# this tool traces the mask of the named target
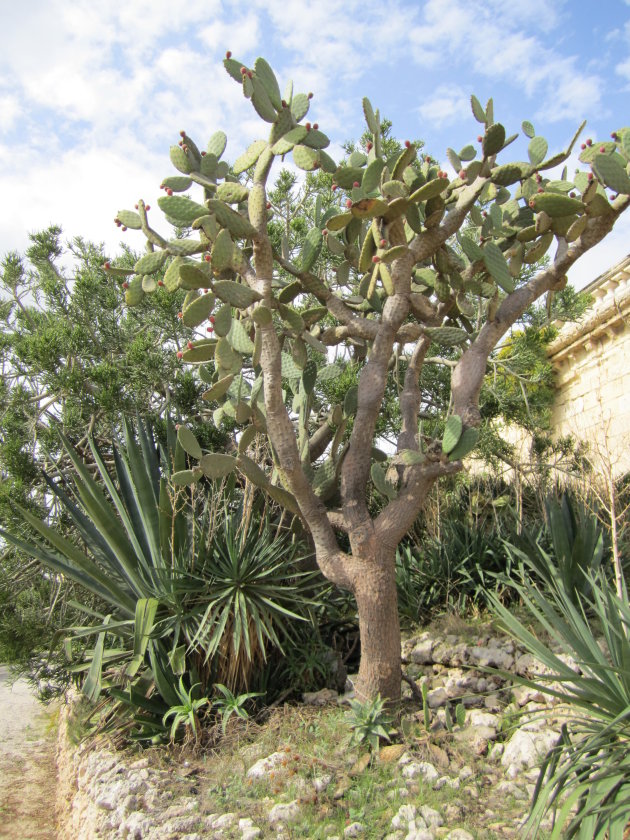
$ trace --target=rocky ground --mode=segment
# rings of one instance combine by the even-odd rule
[[[541,665],[494,632],[465,630],[436,636],[427,632],[404,642],[405,669],[415,685],[405,687],[409,698],[403,719],[403,742],[384,747],[376,757],[348,746],[345,698],[329,690],[304,696],[304,706],[279,709],[265,726],[234,727],[225,745],[213,753],[173,755],[172,751],[154,750],[134,755],[84,748],[67,758],[78,783],[66,792],[68,807],[64,839],[127,838],[134,840],[202,840],[206,838],[328,838],[357,837],[393,840],[485,840],[523,836],[523,821],[532,799],[539,760],[556,741],[565,711],[532,689],[515,686],[498,674],[482,670],[491,667],[528,675],[541,671]],[[423,681],[428,684],[429,730],[418,697]],[[541,827],[534,836],[543,840],[548,826]]]

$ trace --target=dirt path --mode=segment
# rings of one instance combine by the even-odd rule
[[[42,706],[33,696],[26,682],[20,680],[11,685],[7,668],[0,665],[0,839],[5,840],[58,840],[55,828],[55,797],[56,783],[54,710]]]

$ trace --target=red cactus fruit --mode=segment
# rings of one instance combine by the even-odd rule
[[[160,279],[157,283],[158,286],[162,287],[164,286],[164,282],[161,280]]]
[[[177,318],[181,320],[183,318],[183,314],[181,311],[177,313]]]
[[[380,242],[380,246],[384,248],[385,247],[387,246],[387,242],[385,239],[381,239]]]
[[[211,260],[211,255],[209,254],[205,254],[204,259],[206,262],[210,262]]]
[[[111,266],[110,262],[108,261],[106,261],[103,265],[104,270],[109,270]]]
[[[247,68],[243,66],[240,68],[240,72],[242,76],[245,76],[247,73]]]
[[[226,59],[230,59],[232,55],[232,53],[229,49],[227,52],[226,50]]]
[[[314,130],[318,130],[319,126],[318,127],[318,123],[314,123],[313,126],[312,126]]]
[[[307,97],[309,100],[312,99],[314,94],[311,92],[309,92],[307,96]]]
[[[124,289],[128,289],[129,287],[129,283],[126,281],[125,280],[122,284],[122,288]]]
[[[361,185],[360,184],[358,181],[354,181],[353,183],[353,187],[356,188],[357,188]]]
[[[586,145],[589,147],[591,147],[593,143],[593,140],[590,138],[589,137],[586,141]]]
[[[352,200],[351,199],[347,199],[346,202],[346,206],[347,208],[351,208],[353,204]]]
[[[177,359],[181,360],[183,357],[183,351],[179,350],[176,355],[177,357]]]
[[[192,341],[188,341],[187,344],[187,348],[190,350],[194,348],[194,345]]]
[[[410,148],[411,146],[411,141],[407,140],[405,140],[404,144],[406,148]]]
[[[372,258],[372,262],[375,264],[380,263],[381,260],[379,256],[375,255]]]

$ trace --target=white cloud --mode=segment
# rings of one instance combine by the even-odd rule
[[[430,98],[424,100],[418,110],[422,119],[428,121],[434,126],[439,127],[451,124],[461,119],[462,113],[467,113],[469,106],[469,95],[459,86],[454,84],[439,85]]]

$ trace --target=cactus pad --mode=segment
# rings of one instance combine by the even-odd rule
[[[258,140],[253,142],[243,154],[237,158],[233,166],[233,171],[235,175],[238,175],[255,165],[264,149],[267,148],[267,142],[263,140]]]
[[[170,159],[176,169],[181,172],[187,174],[192,172],[195,168],[192,161],[181,147],[177,145],[170,146]]]
[[[115,218],[124,226],[130,229],[141,229],[141,219],[138,213],[134,211],[124,210],[119,210]]]
[[[208,318],[212,311],[215,300],[213,294],[205,294],[195,298],[193,301],[182,309],[183,315],[182,321],[185,326],[194,328],[200,325]]]
[[[440,327],[425,327],[424,332],[430,336],[433,341],[444,346],[454,346],[460,344],[466,340],[468,336],[466,331],[457,327],[444,326]]]
[[[234,378],[234,374],[231,374],[219,380],[202,394],[202,399],[209,402],[221,399],[227,392]]]
[[[193,432],[187,427],[181,424],[177,433],[177,440],[187,454],[198,460],[202,457],[202,450]]]
[[[458,415],[451,415],[446,422],[442,442],[442,450],[445,454],[449,454],[456,446],[462,435],[463,426],[461,417]]]
[[[483,138],[483,142],[482,147],[485,158],[497,154],[503,148],[506,137],[505,127],[500,122],[489,125]]]
[[[169,217],[186,226],[190,226],[195,219],[208,214],[208,210],[203,206],[187,198],[180,196],[164,196],[158,199],[158,204],[164,213]]]
[[[262,296],[257,292],[244,284],[229,280],[217,280],[213,285],[213,289],[217,297],[234,307],[244,309],[252,305],[255,301],[260,300]]]
[[[315,169],[319,166],[319,156],[318,151],[307,146],[298,144],[293,147],[293,158],[296,166],[301,169],[307,171],[311,171]]]
[[[310,271],[317,259],[321,250],[323,241],[322,232],[317,228],[312,228],[308,233],[304,241],[302,248],[300,266],[301,271]]]
[[[477,444],[479,436],[479,429],[470,427],[464,430],[455,446],[454,446],[449,453],[449,461],[461,460],[473,450]]]
[[[223,478],[227,476],[236,468],[237,464],[236,458],[232,456],[220,453],[210,453],[203,456],[199,462],[199,467],[208,478],[215,480]]]
[[[167,252],[162,250],[147,253],[137,261],[134,267],[134,271],[139,275],[148,274],[152,274],[159,270],[164,264],[168,256]]]
[[[510,273],[506,259],[498,246],[494,242],[490,241],[484,245],[483,252],[483,257],[486,268],[498,285],[505,291],[509,293],[514,290],[514,281]]]
[[[243,202],[248,198],[249,192],[245,186],[239,183],[231,182],[225,182],[217,188],[216,197],[220,200],[230,204],[237,204]]]

